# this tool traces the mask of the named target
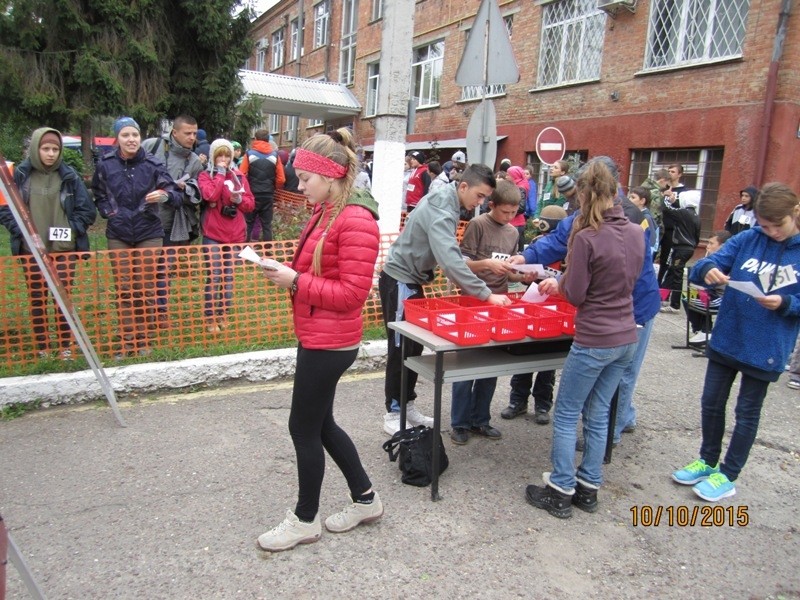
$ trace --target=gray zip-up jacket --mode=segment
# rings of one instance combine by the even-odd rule
[[[461,252],[455,235],[458,225],[460,204],[457,194],[456,186],[448,185],[435,190],[422,198],[414,210],[409,214],[402,232],[390,248],[383,269],[389,276],[402,283],[423,285],[433,280],[433,271],[437,265],[441,267],[448,279],[461,288],[461,293],[485,300],[492,294],[484,282],[469,269]]]

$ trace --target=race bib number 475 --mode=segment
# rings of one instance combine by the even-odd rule
[[[49,227],[49,241],[72,242],[72,235],[71,228],[59,227]]]

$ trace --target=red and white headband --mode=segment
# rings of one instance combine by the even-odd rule
[[[299,148],[296,152],[295,158],[293,164],[294,168],[337,179],[344,178],[348,172],[348,168],[335,162],[329,158],[305,149]]]

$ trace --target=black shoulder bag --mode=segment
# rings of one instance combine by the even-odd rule
[[[430,486],[432,479],[432,457],[434,433],[432,428],[421,425],[399,431],[383,444],[383,448],[389,455],[390,462],[395,462],[399,455],[399,466],[402,473],[401,481],[406,484],[421,487]],[[443,473],[449,465],[449,460],[446,454],[441,435],[438,436],[440,463],[439,474]]]

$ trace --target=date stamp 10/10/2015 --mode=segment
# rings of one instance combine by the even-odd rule
[[[696,505],[692,506],[684,505],[646,505],[631,505],[631,524],[635,527],[657,527],[663,525],[671,527],[692,527],[696,526],[707,527],[745,527],[749,525],[750,519],[747,505],[732,506],[712,505]]]

